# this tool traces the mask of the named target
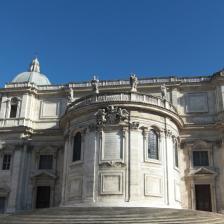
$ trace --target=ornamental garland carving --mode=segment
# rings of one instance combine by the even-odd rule
[[[107,168],[111,167],[118,168],[126,167],[126,164],[122,162],[108,161],[107,162],[103,162],[99,164],[100,168]]]
[[[97,125],[112,124],[116,124],[122,122],[126,122],[128,121],[129,113],[126,109],[121,109],[123,108],[118,107],[111,105],[113,106],[109,106],[104,109],[99,109],[97,113],[96,114]]]

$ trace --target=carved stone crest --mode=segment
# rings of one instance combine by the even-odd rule
[[[125,109],[119,108],[121,107],[116,107],[112,105],[104,109],[99,109],[97,113],[96,114],[97,125],[110,124],[114,124],[127,121],[128,120],[129,112]]]

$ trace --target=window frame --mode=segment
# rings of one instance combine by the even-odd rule
[[[19,103],[19,99],[16,97],[12,97],[10,101],[10,105],[9,118],[13,119],[18,117]],[[14,112],[12,117],[12,107],[16,107],[16,108],[14,111],[13,109]]]
[[[209,167],[211,163],[210,160],[211,159],[210,156],[210,150],[202,149],[198,150],[192,150],[192,167]],[[195,165],[194,162],[194,152],[200,152],[198,153],[203,152],[207,152],[207,159],[208,165]]]
[[[150,129],[147,135],[147,155],[149,160],[159,160],[159,139],[158,134],[154,129]],[[151,146],[150,144],[151,140],[153,140],[153,144]],[[149,148],[153,148],[153,150],[150,150],[151,149]],[[150,151],[151,151],[151,158],[150,155]],[[153,135],[150,134],[152,133]]]
[[[178,141],[176,137],[173,137],[173,143],[172,141],[173,145],[173,158],[174,168],[178,170],[179,170],[180,165],[179,158],[179,154],[178,147],[179,149]]]
[[[53,170],[54,166],[54,157],[50,152],[49,154],[45,153],[46,154],[40,154],[39,157],[38,166],[38,170]],[[52,161],[51,162],[51,168],[40,168],[41,157],[43,156],[51,156]]]
[[[83,152],[82,148],[83,146],[83,141],[82,143],[83,139],[83,136],[81,131],[78,131],[73,134],[75,135],[72,135],[72,155],[71,157],[72,163],[78,163],[83,160],[83,154],[82,156]],[[75,145],[75,138],[77,134],[80,134],[80,146],[79,151],[80,149],[79,155],[79,159],[74,160],[74,156],[75,148],[74,143]]]
[[[143,139],[144,155],[144,162],[148,162],[152,163],[161,164],[162,157],[161,152],[161,145],[160,147],[161,141],[161,137],[160,132],[157,128],[151,127],[151,128],[147,129],[149,128],[144,128],[143,131]],[[149,155],[149,135],[150,131],[154,131],[157,136],[157,149],[158,159],[150,158]]]
[[[6,118],[11,119],[16,119],[20,117],[21,109],[21,100],[22,102],[21,98],[20,98],[16,96],[12,97],[7,100],[7,104],[6,115],[5,114]],[[16,112],[14,116],[11,116],[12,106],[15,105],[16,105],[17,109],[16,107]]]
[[[4,153],[2,157],[2,163],[1,170],[5,171],[9,171],[11,169],[12,161],[12,154],[10,153]],[[10,160],[9,158],[9,161],[6,161],[6,166],[8,167],[4,168],[5,163],[4,162],[5,156],[9,156]]]

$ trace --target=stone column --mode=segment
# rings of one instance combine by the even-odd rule
[[[25,93],[22,97],[22,102],[20,110],[20,116],[26,118],[28,118],[30,114],[31,112],[32,114],[32,109],[31,111],[29,107],[32,106],[31,103],[30,98],[28,93]]]
[[[126,163],[126,168],[124,180],[125,190],[125,202],[128,202],[130,198],[130,160],[129,155],[130,151],[129,150],[129,146],[128,127],[122,127],[122,151],[125,153],[123,154],[124,158],[123,158],[125,165]]]
[[[162,132],[161,130],[160,135],[160,147],[162,159],[163,169],[163,173],[164,189],[164,200],[165,204],[169,205],[169,197],[168,186],[169,182],[168,177],[168,173],[167,156],[167,139],[166,132],[164,131]]]
[[[69,147],[69,143],[70,137],[69,139],[69,134],[67,133],[64,139],[65,143],[64,148],[64,154],[63,171],[62,183],[61,194],[61,204],[62,206],[65,205],[66,201],[66,191],[67,181],[68,169],[69,161],[68,163],[69,158],[68,154],[70,153],[68,153]]]
[[[92,125],[93,126],[90,125],[88,129],[84,129],[83,134],[83,138],[84,142],[83,147],[84,154],[83,179],[83,191],[82,198],[84,202],[90,203],[94,201],[94,197],[96,196],[94,186],[94,178],[96,173],[97,175],[98,171],[98,163],[96,162],[97,158],[97,154],[95,154],[96,148],[96,128]]]
[[[30,167],[28,167],[27,152],[28,146],[26,141],[21,148],[20,171],[20,176],[18,181],[17,200],[17,206],[16,206],[18,210],[22,210],[26,209],[26,205],[28,196],[27,194],[28,188],[28,178],[29,172],[28,172]]]
[[[9,99],[5,96],[2,97],[1,107],[0,114],[0,118],[3,119],[7,118],[8,105]]]
[[[130,200],[133,201],[138,201],[140,198],[141,197],[140,192],[140,184],[139,184],[141,180],[140,176],[141,172],[139,164],[140,164],[140,157],[139,152],[140,152],[139,148],[143,148],[143,146],[140,142],[144,143],[140,140],[140,136],[141,136],[139,131],[136,122],[132,122],[130,126],[130,135],[129,145],[130,151],[129,160],[130,166],[129,170],[130,174],[130,181],[129,179],[130,185]]]
[[[167,161],[166,160],[168,170],[167,171],[167,183],[168,191],[167,189],[168,197],[168,204],[171,205],[173,204],[174,206],[175,199],[174,188],[175,190],[174,182],[175,178],[174,171],[174,157],[173,144],[172,133],[168,128],[166,131],[166,143]]]
[[[21,146],[15,146],[13,157],[12,166],[11,181],[10,187],[11,187],[9,196],[8,201],[8,207],[6,211],[7,212],[11,213],[16,211],[17,200],[18,194],[18,188],[21,171],[21,164],[22,154],[22,150]]]
[[[100,127],[95,131],[94,138],[93,146],[94,148],[94,169],[93,174],[94,172],[93,183],[93,202],[96,202],[98,199],[99,181],[99,173],[98,175],[99,169],[99,157],[101,152],[102,146],[102,131],[103,133],[102,127]]]

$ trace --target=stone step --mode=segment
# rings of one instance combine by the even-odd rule
[[[168,209],[164,208],[116,208],[111,207],[105,208],[98,208],[94,207],[88,208],[64,207],[60,208],[56,208],[42,209],[24,212],[18,214],[8,215],[0,215],[0,223],[3,224],[71,224],[89,224],[87,223],[96,224],[103,224],[125,223],[129,224],[146,223],[171,224],[224,224],[224,215],[213,213],[196,211],[188,210]]]
[[[45,221],[39,222],[40,221],[32,222],[34,221],[24,222],[20,220],[15,220],[13,221],[4,221],[0,223],[3,224],[9,223],[18,224],[40,224],[38,223],[47,224],[53,224],[57,223],[64,224],[64,223],[69,224],[85,224],[89,223],[94,224],[104,224],[125,223],[130,224],[145,223],[149,223],[154,224],[152,223],[165,224],[205,224],[223,224],[224,222],[223,220],[218,220],[220,221],[214,220],[204,220],[203,222],[201,221],[189,221],[185,222],[183,219],[183,221],[169,220],[157,221],[159,220],[151,220],[133,221],[124,221],[124,222],[117,220],[119,221],[111,221],[107,220],[101,221],[90,221],[92,222],[86,221],[75,221],[69,222],[66,220],[64,220],[60,222],[56,222],[53,220],[49,221]]]
[[[84,224],[88,223],[95,224],[99,224],[103,223],[105,224],[124,223],[130,224],[145,223],[149,223],[168,224],[203,224],[207,223],[218,224],[223,224],[224,222],[223,220],[204,220],[203,222],[201,221],[186,221],[166,220],[160,221],[156,220],[152,220],[132,221],[119,221],[121,220],[115,221],[106,220],[102,221],[77,221],[79,220],[74,221],[70,221],[64,220],[60,222],[55,222],[54,220],[48,221],[41,221],[43,222],[37,221],[33,221],[25,222],[21,220],[15,220],[13,221],[4,221],[0,223],[4,224],[8,223],[19,224],[40,224],[38,223],[47,224],[57,223],[75,224]]]

